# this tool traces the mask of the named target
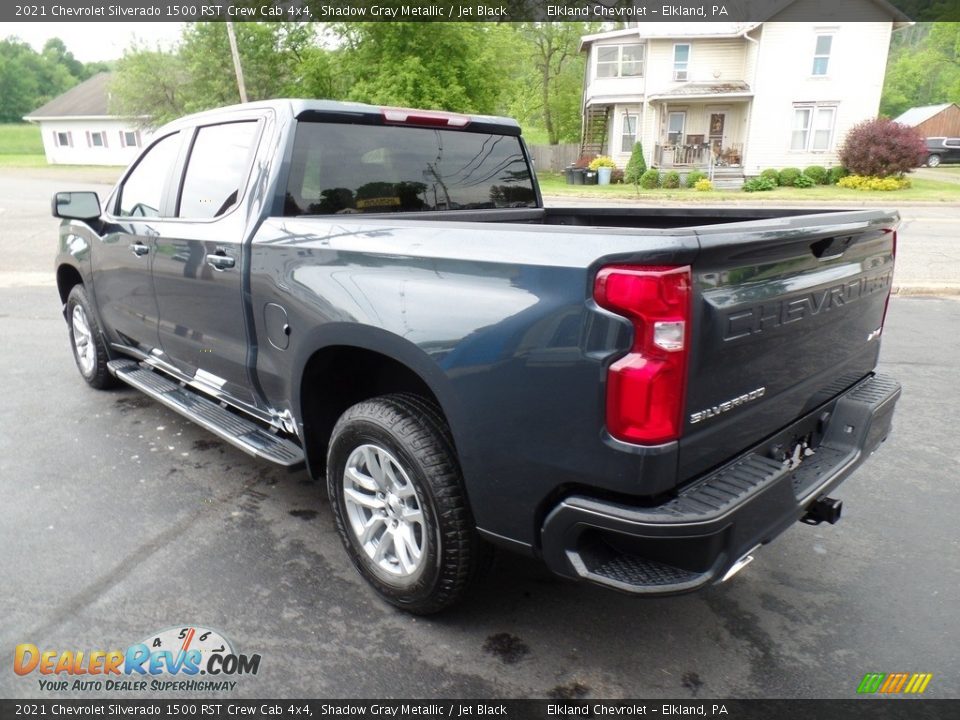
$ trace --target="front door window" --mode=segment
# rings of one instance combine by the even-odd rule
[[[668,144],[677,145],[681,144],[683,136],[685,123],[685,112],[670,112],[668,115],[668,122],[667,126]]]

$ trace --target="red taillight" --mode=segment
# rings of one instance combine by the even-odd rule
[[[406,108],[384,107],[380,110],[386,123],[408,124],[422,126],[463,128],[469,124],[470,118],[466,116],[448,113],[433,111],[418,110]]]
[[[691,276],[689,267],[633,266],[604,266],[597,275],[594,287],[594,297],[598,305],[630,319],[634,327],[634,340],[630,352],[610,366],[607,381],[606,414],[607,431],[614,437],[627,442],[651,444],[667,442],[678,438],[681,431],[689,343],[691,300]]]

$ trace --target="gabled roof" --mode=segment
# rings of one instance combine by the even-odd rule
[[[911,126],[916,126],[940,113],[950,107],[956,105],[956,103],[944,103],[942,104],[910,108],[895,119],[895,122]]]
[[[659,39],[684,38],[732,38],[741,36],[763,24],[763,22],[667,22],[637,22],[635,27],[581,36],[580,50],[594,41],[630,37]],[[766,21],[773,18],[798,0],[757,0],[756,3],[746,0],[747,11],[757,10],[746,15]],[[886,0],[868,0],[889,15],[895,29],[913,24],[905,13]]]
[[[109,84],[112,78],[112,73],[102,72],[90,78],[51,100],[25,117],[25,120],[32,121],[46,119],[114,117],[108,110],[109,92]]]
[[[596,40],[614,39],[624,37],[652,38],[659,39],[684,38],[730,38],[737,37],[759,26],[762,23],[708,22],[650,22],[637,24],[640,26],[583,36],[581,40],[580,50],[586,45]]]

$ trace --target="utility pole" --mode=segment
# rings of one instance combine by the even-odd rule
[[[226,25],[237,82],[241,103],[247,103],[248,101],[244,78],[233,25],[233,22],[227,20]]]

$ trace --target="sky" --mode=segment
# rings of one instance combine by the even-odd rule
[[[81,62],[102,61],[119,59],[126,48],[136,41],[152,47],[158,43],[167,48],[179,37],[182,23],[168,22],[19,22],[0,24],[0,38],[15,35],[39,51],[47,40],[53,37],[61,38],[70,52]]]

